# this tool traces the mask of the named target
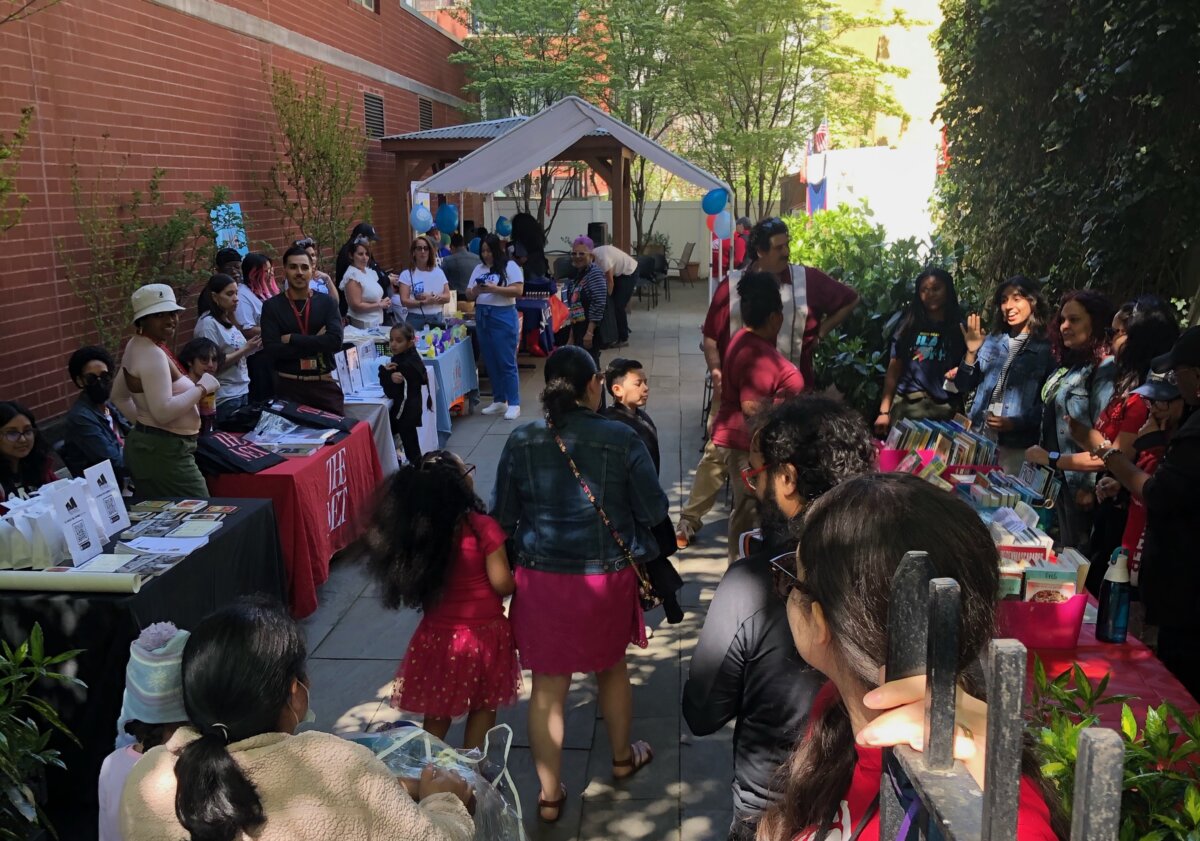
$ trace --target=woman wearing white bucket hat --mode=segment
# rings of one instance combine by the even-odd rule
[[[136,421],[125,444],[126,466],[133,479],[138,495],[145,498],[207,498],[207,487],[194,459],[200,421],[197,405],[202,397],[217,392],[219,380],[206,373],[197,384],[186,376],[165,345],[175,335],[180,310],[173,288],[165,284],[148,284],[137,289],[131,296],[135,334],[127,343],[111,396],[120,410]]]

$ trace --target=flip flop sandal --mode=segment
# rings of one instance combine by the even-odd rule
[[[639,741],[630,745],[630,757],[624,760],[615,760],[611,763],[614,769],[627,768],[632,769],[628,774],[620,775],[614,774],[614,779],[618,781],[627,780],[652,761],[654,757],[653,750],[649,744],[644,741]]]
[[[540,822],[548,824],[553,824],[558,822],[562,816],[563,808],[568,798],[568,793],[565,784],[560,783],[559,789],[561,795],[559,799],[552,801],[543,800],[539,796],[538,805],[538,818]],[[553,818],[547,818],[542,815],[542,809],[555,809],[556,812]]]

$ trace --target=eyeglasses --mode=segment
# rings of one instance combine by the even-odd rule
[[[590,256],[590,252],[582,251],[577,252],[572,250],[571,255],[572,258],[580,257],[578,258],[585,258]]]
[[[419,244],[414,246],[414,251],[430,251],[429,246],[423,244]]]
[[[36,431],[33,427],[23,430],[5,430],[3,433],[3,439],[10,443],[16,443],[23,440],[33,440],[36,435]]]
[[[463,476],[469,476],[475,473],[477,468],[475,464],[468,463],[464,463]]]
[[[775,590],[782,600],[787,601],[792,591],[797,590],[808,596],[809,592],[794,572],[782,565],[786,560],[795,558],[795,554],[790,552],[773,557],[769,562],[773,577]]]
[[[769,466],[765,464],[758,468],[752,468],[748,466],[741,468],[741,477],[745,487],[752,493],[757,492],[757,477],[769,470]]]
[[[112,381],[112,376],[110,372],[106,372],[101,374],[91,373],[83,375],[82,380],[88,385],[100,383],[108,383]]]

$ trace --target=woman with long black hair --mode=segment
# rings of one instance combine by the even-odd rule
[[[495,234],[487,234],[480,247],[481,264],[474,268],[464,298],[475,301],[476,330],[482,356],[492,388],[493,402],[481,411],[487,415],[502,413],[507,420],[516,420],[520,415],[519,377],[516,358],[519,333],[516,299],[524,293],[524,277],[521,267],[508,258],[507,250]]]
[[[258,841],[324,841],[328,839],[391,839],[395,841],[466,841],[474,835],[474,824],[464,804],[470,796],[467,784],[455,774],[429,765],[415,784],[417,804],[370,749],[332,734],[315,731],[295,732],[301,723],[312,719],[303,631],[281,606],[259,598],[243,599],[206,617],[193,631],[182,653],[183,702],[190,724],[176,731],[166,744],[147,752],[130,773],[121,799],[120,822],[124,841],[189,838],[193,841],[232,841],[251,835]]]
[[[11,496],[30,493],[55,478],[50,456],[51,450],[49,443],[38,430],[33,413],[19,403],[4,400],[0,405],[0,513],[4,511],[3,501]]]
[[[880,683],[888,647],[888,619],[893,577],[906,551],[925,551],[938,576],[955,578],[962,592],[957,663],[960,675],[960,701],[956,716],[964,735],[956,740],[956,754],[982,788],[986,731],[986,689],[968,667],[980,657],[994,634],[999,583],[999,556],[986,527],[965,502],[913,476],[883,473],[845,480],[809,506],[794,566],[787,560],[776,562],[776,578],[797,648],[804,661],[830,678],[815,702],[808,729],[783,771],[783,800],[761,820],[757,837],[763,841],[808,841],[830,837],[880,841],[878,802],[883,765],[882,748],[921,738],[923,685],[918,678]],[[1026,841],[1051,841],[1062,828],[1052,817],[1032,755],[1026,756],[1018,806],[1017,838]]]
[[[948,393],[945,388],[946,373],[958,365],[965,351],[965,341],[961,331],[965,325],[951,274],[937,268],[926,268],[916,279],[913,298],[891,342],[891,359],[887,368],[878,416],[874,425],[875,434],[884,436],[892,424],[903,418],[949,420],[961,407],[956,394]]]
[[[656,559],[659,553],[651,529],[667,516],[668,505],[648,450],[633,428],[597,415],[604,384],[592,358],[582,347],[558,348],[545,362],[544,421],[522,425],[508,439],[500,458],[493,498],[493,515],[513,541],[516,593],[509,611],[523,667],[533,672],[529,719],[530,744],[540,784],[539,817],[548,822],[559,820],[568,796],[561,782],[565,703],[574,672],[595,673],[612,753],[612,776],[619,781],[632,775],[654,758],[649,744],[631,740],[633,702],[624,653],[630,644],[647,645],[634,563]]]

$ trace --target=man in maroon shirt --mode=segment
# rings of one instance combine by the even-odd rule
[[[771,273],[753,271],[740,279],[736,286],[745,327],[737,331],[729,343],[725,357],[728,369],[717,414],[714,420],[711,439],[731,479],[733,504],[729,519],[728,547],[730,560],[736,560],[739,535],[755,526],[755,499],[744,476],[749,467],[750,435],[750,418],[780,401],[799,394],[803,388],[803,380],[796,366],[776,349],[776,341],[785,321],[779,285]]]
[[[769,272],[778,278],[783,306],[784,323],[775,342],[779,351],[798,367],[805,391],[813,387],[812,357],[816,344],[846,319],[860,299],[854,290],[815,268],[789,263],[790,237],[785,223],[776,216],[757,223],[750,232],[750,243],[754,257],[743,270]],[[713,403],[718,406],[722,389],[722,362],[731,337],[742,325],[736,282],[742,271],[733,271],[717,286],[702,329],[702,347],[713,384]],[[676,533],[677,546],[686,547],[700,527],[703,515],[711,509],[726,477],[726,469],[710,439],[697,467],[689,499],[682,511]],[[731,294],[730,281],[735,284]]]

